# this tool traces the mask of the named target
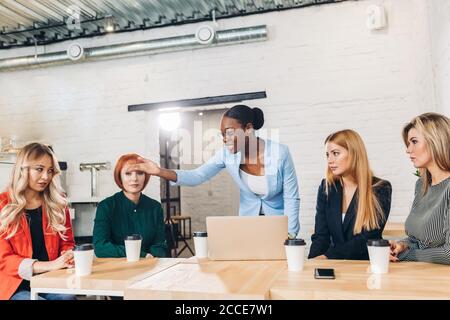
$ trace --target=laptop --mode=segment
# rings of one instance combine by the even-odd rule
[[[287,216],[215,216],[206,218],[206,224],[208,236],[208,257],[212,260],[281,260],[286,259],[284,243],[288,235],[288,220]]]

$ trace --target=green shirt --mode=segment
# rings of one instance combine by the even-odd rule
[[[167,257],[167,244],[165,238],[165,226],[163,218],[163,211],[160,203],[142,194],[141,195],[138,204],[136,204],[127,198],[122,191],[101,201],[98,206],[94,223],[93,238],[95,253],[97,257],[126,257],[124,239],[127,235],[138,234],[142,235],[141,257],[145,257],[147,252],[156,257]]]

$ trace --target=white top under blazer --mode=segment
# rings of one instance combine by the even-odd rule
[[[261,176],[252,175],[247,173],[241,169],[240,170],[240,175],[242,180],[248,187],[252,192],[256,194],[261,196],[265,196],[267,193],[267,184],[266,177],[265,175]]]

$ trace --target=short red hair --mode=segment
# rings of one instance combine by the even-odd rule
[[[118,187],[123,190],[123,185],[121,177],[121,172],[124,166],[128,164],[135,164],[144,163],[144,161],[137,158],[141,157],[137,154],[132,153],[130,154],[126,154],[121,156],[117,161],[114,171],[114,179]],[[150,179],[150,175],[145,173],[145,179],[144,184],[142,189],[144,189],[148,183],[149,179]]]

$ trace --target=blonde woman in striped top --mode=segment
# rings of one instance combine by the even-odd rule
[[[425,113],[415,118],[403,128],[403,138],[407,147],[407,151],[415,167],[419,169],[421,178],[416,182],[415,195],[410,214],[405,223],[405,229],[408,237],[400,242],[391,241],[391,261],[419,261],[446,264],[450,264],[450,119],[446,116],[434,113]]]

